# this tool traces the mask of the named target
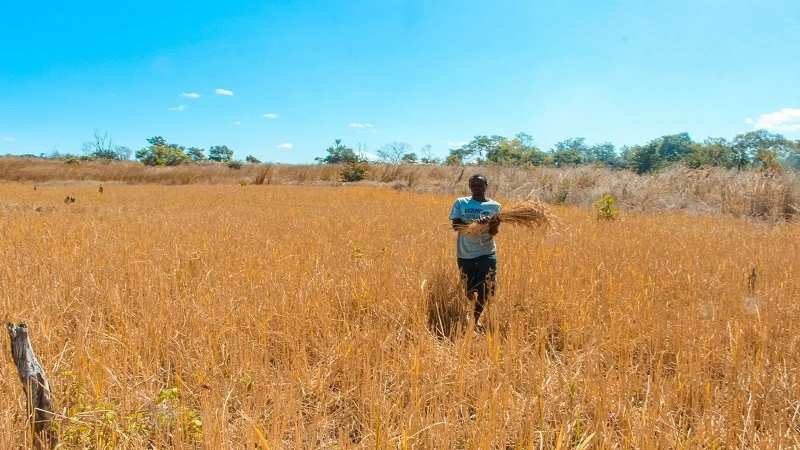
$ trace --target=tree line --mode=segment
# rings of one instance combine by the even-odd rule
[[[584,165],[604,166],[614,169],[627,169],[639,174],[651,173],[680,162],[691,168],[714,166],[744,170],[751,167],[800,169],[800,140],[794,141],[762,129],[736,135],[732,140],[711,137],[701,141],[694,141],[687,132],[658,137],[643,145],[625,146],[618,149],[610,142],[588,144],[583,137],[566,139],[545,150],[538,147],[530,134],[520,132],[513,137],[479,135],[463,145],[453,149],[442,160],[433,154],[430,145],[424,145],[417,154],[409,143],[391,142],[377,149],[376,156],[382,162],[392,164],[405,164],[484,165],[570,167]],[[83,155],[62,154],[55,149],[49,157],[74,162],[87,159],[128,160],[133,156],[143,164],[151,166],[172,166],[190,163],[215,162],[224,163],[233,168],[241,168],[244,162],[258,164],[260,160],[249,154],[244,161],[234,159],[234,151],[225,145],[213,145],[206,150],[167,142],[161,135],[147,139],[148,146],[134,152],[127,147],[116,145],[107,133],[95,130],[93,140],[85,142],[82,147]],[[360,173],[368,162],[366,144],[359,144],[355,150],[338,139],[326,150],[326,156],[314,158],[318,163],[348,164]]]
[[[133,156],[144,165],[153,166],[173,166],[190,163],[214,162],[225,163],[232,168],[240,168],[244,163],[234,158],[234,151],[225,145],[215,145],[208,148],[207,155],[205,149],[194,147],[187,147],[173,143],[169,143],[161,136],[155,136],[146,140],[149,145],[134,152],[127,147],[116,145],[106,132],[95,130],[93,140],[84,142],[82,146],[82,155],[62,154],[56,149],[48,157],[41,153],[40,158],[63,159],[67,162],[77,162],[83,160],[128,160]],[[260,159],[248,154],[244,162],[250,163],[261,163]]]
[[[491,136],[482,135],[455,149],[450,149],[448,154],[442,161],[431,154],[429,145],[423,147],[421,156],[417,155],[408,143],[394,142],[383,146],[375,152],[382,162],[390,163],[463,165],[470,164],[482,165],[489,164],[515,166],[539,166],[562,167],[586,165],[597,165],[617,169],[628,169],[638,174],[650,173],[680,162],[691,168],[714,166],[743,170],[752,167],[776,168],[783,167],[800,170],[800,140],[794,141],[762,129],[750,132],[739,134],[732,140],[721,138],[708,138],[700,142],[693,140],[687,132],[662,136],[642,145],[624,146],[618,149],[610,142],[589,145],[583,137],[571,138],[557,143],[548,150],[538,149],[532,136],[525,133],[519,133],[512,138],[495,135]],[[367,162],[363,151],[357,151],[336,140],[334,144],[326,149],[327,156],[315,158],[319,163],[350,163]]]

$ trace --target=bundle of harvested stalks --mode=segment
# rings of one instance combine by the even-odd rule
[[[467,235],[477,235],[488,232],[492,221],[508,224],[524,226],[530,228],[544,226],[549,227],[555,224],[556,218],[548,210],[543,203],[536,201],[522,201],[510,205],[494,216],[490,222],[480,223],[472,222],[460,229],[460,232]]]

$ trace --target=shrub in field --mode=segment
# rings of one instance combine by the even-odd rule
[[[597,218],[605,220],[612,220],[616,219],[618,213],[618,209],[615,205],[617,200],[612,196],[608,194],[604,194],[598,201],[594,203],[594,207],[597,213]]]
[[[231,169],[240,170],[243,166],[243,162],[239,160],[232,160],[227,163],[227,167]]]
[[[169,144],[162,136],[156,136],[146,140],[151,145],[135,152],[135,158],[148,166],[177,166],[189,162],[192,158],[185,153],[184,147],[174,144]]]
[[[368,171],[368,164],[363,161],[357,161],[353,162],[349,162],[345,163],[340,173],[341,180],[347,182],[354,182],[363,180],[366,178]]]

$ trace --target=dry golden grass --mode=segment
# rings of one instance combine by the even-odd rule
[[[618,221],[598,221],[591,210],[565,206],[553,207],[565,226],[557,233],[538,234],[516,227],[500,227],[498,295],[487,310],[488,333],[476,335],[464,328],[464,301],[457,296],[454,234],[447,219],[453,197],[359,186],[206,185],[132,186],[109,184],[101,195],[94,185],[0,185],[0,314],[29,323],[34,348],[49,376],[59,416],[56,425],[65,448],[302,448],[793,448],[800,446],[800,277],[797,272],[800,224],[765,225],[729,217],[626,213]],[[24,399],[8,351],[0,357],[0,448],[24,447]],[[755,266],[758,276],[755,292],[747,290],[747,276]],[[64,205],[67,194],[77,202]]]
[[[640,176],[628,171],[616,171],[595,167],[561,168],[520,168],[497,166],[466,167],[370,164],[364,184],[452,196],[463,193],[465,181],[472,173],[481,172],[489,179],[493,195],[517,201],[532,197],[548,204],[576,205],[589,208],[605,194],[613,195],[623,211],[651,212],[680,211],[754,218],[767,222],[790,221],[800,217],[800,177],[796,173],[754,170],[742,172],[717,168],[689,169],[680,166],[652,175]],[[136,162],[87,161],[76,164],[33,158],[1,157],[0,162],[0,181],[27,183],[39,185],[84,184],[147,184],[170,185],[219,184],[281,184],[340,185],[342,166],[326,164],[312,165],[246,164],[239,170],[231,170],[224,164],[215,163],[193,164],[174,167],[148,167]]]

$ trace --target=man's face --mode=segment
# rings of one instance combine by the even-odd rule
[[[481,178],[473,178],[469,180],[469,187],[471,192],[473,196],[477,196],[479,197],[484,195],[487,187],[487,183],[485,179]]]

